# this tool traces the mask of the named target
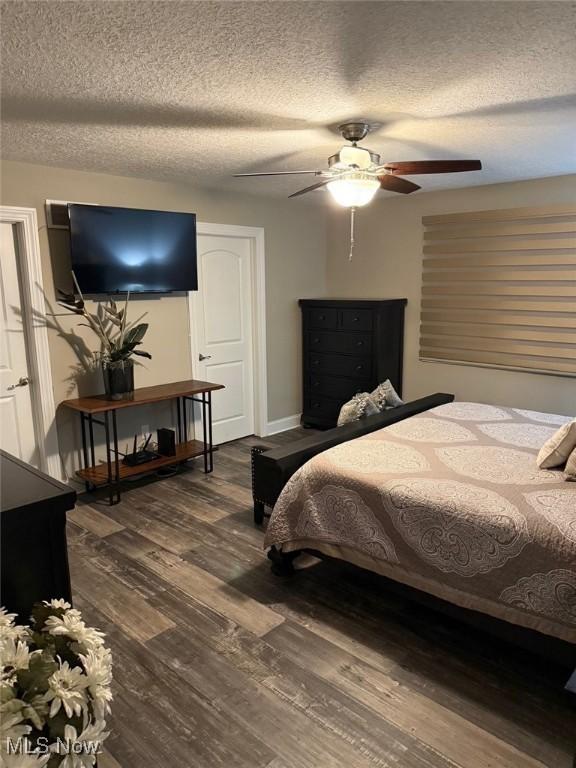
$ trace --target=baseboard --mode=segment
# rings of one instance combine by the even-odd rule
[[[268,422],[266,427],[267,431],[267,435],[272,435],[296,428],[296,427],[300,426],[301,414],[297,414],[295,415]]]

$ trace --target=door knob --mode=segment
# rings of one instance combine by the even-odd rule
[[[201,353],[199,353],[199,361],[201,361],[211,359],[212,356],[210,355],[204,355]]]
[[[20,377],[19,381],[15,384],[11,385],[6,388],[9,390],[13,390],[18,387],[23,387],[28,386],[30,382],[28,377]]]

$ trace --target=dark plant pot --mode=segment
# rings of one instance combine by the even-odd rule
[[[133,395],[134,389],[134,365],[132,360],[126,360],[115,363],[106,363],[102,364],[102,369],[106,395],[113,400],[126,399]]]

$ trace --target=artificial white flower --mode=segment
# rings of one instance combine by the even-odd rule
[[[62,644],[76,656],[80,656],[75,666],[55,655],[53,643],[40,642],[41,649],[36,644],[38,628],[36,620],[32,619],[32,629],[14,624],[16,616],[0,609],[0,768],[41,768],[56,761],[59,768],[90,768],[94,766],[101,742],[108,736],[104,717],[110,711],[112,658],[110,651],[104,647],[103,633],[86,626],[79,611],[74,609],[65,600],[56,599],[43,602],[47,609],[43,614],[55,612],[45,620],[42,631],[59,639],[57,647]],[[34,738],[43,731],[49,718],[57,716],[62,719],[65,730],[64,743],[58,747],[58,741],[50,747],[51,751],[45,755],[39,752],[7,755],[8,738],[14,743],[23,738]],[[45,655],[46,662],[56,661],[59,667],[48,678],[48,691],[43,687],[38,691],[33,680],[18,671],[29,669],[32,657],[37,654]],[[80,718],[83,725],[81,735],[67,722],[72,718]],[[41,664],[39,670],[40,675],[44,668]]]
[[[0,686],[2,689],[6,686],[10,688],[14,687],[17,683],[17,679],[16,670],[11,666],[4,663],[4,647],[3,644],[0,648]]]
[[[100,719],[110,712],[110,707],[109,703],[112,699],[111,685],[112,679],[112,664],[111,653],[109,649],[101,648],[94,650],[90,650],[85,654],[80,654],[80,656],[88,682],[88,687],[92,700],[92,704],[95,716]]]
[[[2,666],[2,680],[12,680],[15,671],[23,669],[28,669],[31,658],[42,652],[39,650],[31,652],[27,644],[21,640],[16,640],[13,638],[9,638],[4,641],[0,647],[0,662]]]
[[[15,742],[19,738],[27,735],[31,733],[32,727],[24,722],[20,711],[2,715],[2,722],[0,726],[0,737],[3,745],[8,738]]]
[[[86,689],[89,681],[79,666],[71,668],[68,662],[60,662],[60,667],[48,678],[49,689],[44,695],[44,701],[51,702],[49,716],[54,717],[63,706],[67,717],[80,716],[87,704]]]
[[[48,607],[51,607],[55,609],[62,609],[66,611],[72,608],[71,604],[63,599],[53,599],[49,601],[43,601],[43,604]]]
[[[28,735],[32,730],[31,726],[25,723],[22,710],[24,702],[13,697],[0,705],[0,737],[2,749],[4,748],[7,739],[16,740],[21,737]]]
[[[80,612],[72,608],[61,617],[57,616],[52,616],[48,617],[45,623],[44,631],[54,636],[66,636],[75,641],[86,650],[103,645],[103,633],[95,629],[87,627],[83,621]]]
[[[51,746],[51,752],[65,756],[58,768],[89,768],[95,764],[96,757],[109,733],[104,731],[105,723],[102,719],[88,724],[79,735],[74,727],[70,725],[65,726],[63,740]]]
[[[51,756],[50,754],[43,755],[32,753],[24,753],[20,754],[6,754],[0,755],[0,768],[42,768],[46,766]]]
[[[84,651],[101,649],[104,645],[104,640],[105,634],[98,630],[90,627],[86,627],[82,638],[79,642],[80,650]]]
[[[15,613],[9,614],[4,607],[0,607],[0,628],[9,626],[13,625],[16,617]]]
[[[4,611],[0,616],[0,655],[6,642],[10,640],[27,640],[30,636],[29,628],[24,626],[16,625],[12,622],[15,614],[6,614]]]
[[[43,631],[55,636],[67,635],[73,638],[78,634],[82,634],[86,627],[79,612],[75,610],[70,610],[61,616],[51,615],[46,619]]]

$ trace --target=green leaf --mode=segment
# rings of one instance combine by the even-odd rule
[[[58,303],[72,306],[81,311],[84,307],[84,301],[81,299],[76,300],[74,293],[69,293],[58,288],[57,291],[62,298],[57,299]]]
[[[48,689],[48,678],[58,669],[58,665],[54,660],[49,650],[32,657],[28,669],[18,670],[17,677],[19,685],[26,690],[28,694],[43,693]]]
[[[48,633],[39,631],[32,633],[32,643],[35,649],[48,650],[52,655],[54,652],[56,643],[55,642],[55,637]]]
[[[140,342],[146,333],[149,327],[147,323],[142,323],[130,329],[126,334],[124,341],[125,345],[134,344]]]
[[[58,304],[63,308],[75,314],[82,315],[84,314],[83,310],[73,305],[69,305],[69,304],[61,300],[58,300]]]
[[[43,630],[47,617],[54,616],[62,617],[64,614],[64,609],[45,605],[41,602],[38,602],[33,605],[31,619],[32,617],[33,628],[36,630]]]
[[[104,309],[107,315],[106,319],[108,320],[116,326],[120,328],[122,325],[121,319],[119,319],[116,313],[112,312],[109,308],[105,306]]]

